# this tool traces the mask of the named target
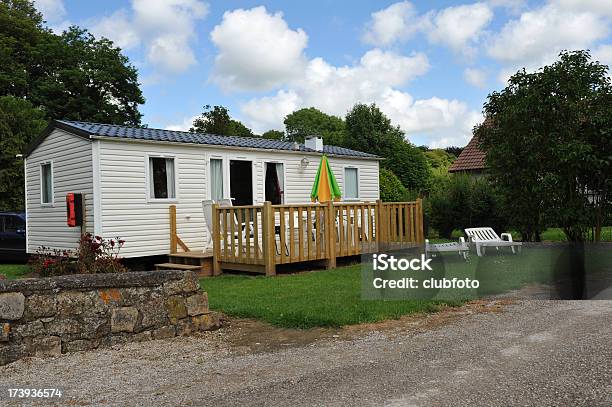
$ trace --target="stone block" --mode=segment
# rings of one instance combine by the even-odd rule
[[[189,335],[194,331],[194,327],[190,318],[185,318],[183,319],[178,321],[176,325],[176,335],[179,336],[185,336]]]
[[[186,302],[187,314],[190,316],[194,316],[204,314],[208,312],[208,297],[206,293],[201,294],[197,294],[187,297]]]
[[[51,335],[55,335],[64,337],[71,336],[78,336],[80,333],[82,328],[80,323],[78,320],[70,318],[65,318],[63,319],[55,319],[47,324],[45,324],[46,332]]]
[[[219,315],[218,313],[209,313],[205,314],[192,317],[191,318],[192,323],[194,331],[205,331],[209,330],[218,329],[221,325]]]
[[[44,337],[38,337],[33,340],[30,345],[26,345],[26,349],[27,353],[38,357],[61,356],[61,338],[58,336],[46,336]]]
[[[152,339],[152,335],[151,331],[144,331],[137,334],[133,335],[132,340],[136,342],[140,342],[147,341]]]
[[[152,338],[155,339],[162,339],[171,338],[175,336],[176,334],[176,330],[174,326],[166,326],[153,330],[152,333]]]
[[[0,325],[0,342],[8,342],[10,337],[10,331],[11,333],[10,324],[8,323],[3,323],[1,324]]]
[[[167,324],[168,318],[166,309],[164,306],[164,299],[158,295],[145,302],[138,306],[138,308],[142,315],[141,328],[145,329],[153,327],[159,327]]]
[[[190,293],[197,292],[200,288],[199,281],[194,273],[185,273],[185,277],[181,279],[167,282],[163,284],[163,291],[168,295],[175,295],[183,293]]]
[[[27,319],[34,319],[44,317],[51,317],[55,315],[57,311],[57,306],[56,297],[53,295],[38,294],[34,294],[29,296],[26,300],[26,308],[25,315]]]
[[[96,349],[99,345],[100,341],[96,339],[90,340],[84,340],[81,339],[67,342],[62,341],[62,353],[91,350],[92,349]]]
[[[57,295],[57,312],[62,317],[67,317],[95,312],[95,303],[94,298],[95,294],[91,292],[71,291],[61,292]]]
[[[18,292],[13,292],[7,293],[0,294],[0,319],[9,320],[16,320],[22,318],[24,313],[25,305],[25,297],[22,293]]]
[[[173,324],[180,319],[187,317],[187,309],[185,303],[185,299],[180,296],[172,296],[168,298],[166,304],[166,308],[168,317]]]
[[[46,330],[44,324],[39,320],[33,321],[17,325],[13,327],[13,332],[19,337],[32,337],[41,336],[46,334]]]
[[[27,356],[25,349],[25,345],[20,343],[21,344],[14,344],[4,344],[0,345],[0,365],[5,365],[9,363],[17,360]]]
[[[134,332],[138,321],[139,314],[137,309],[133,307],[124,307],[120,308],[112,309],[111,320],[111,332],[115,333],[118,332]]]
[[[104,304],[111,305],[116,305],[121,303],[122,297],[120,290],[115,288],[111,288],[107,289],[99,290],[98,295],[100,299]]]

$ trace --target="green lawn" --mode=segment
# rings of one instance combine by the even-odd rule
[[[8,279],[16,279],[21,277],[26,274],[30,271],[28,265],[22,264],[0,264],[0,274],[4,275]]]
[[[403,315],[420,312],[434,312],[442,305],[447,304],[452,306],[461,305],[460,301],[405,300],[398,301],[361,300],[361,274],[359,265],[331,270],[273,277],[225,275],[201,280],[201,286],[209,294],[210,307],[232,316],[262,319],[277,326],[303,328],[322,326],[340,326],[399,318]]]
[[[567,240],[562,228],[549,228],[542,232],[541,237],[542,241],[565,241]],[[451,240],[439,238],[436,231],[432,231],[430,238],[431,243],[439,243],[453,241],[457,241],[460,236],[464,236],[463,231],[457,229],[452,232],[452,238]],[[612,242],[612,226],[605,227],[602,227],[601,240],[605,242]],[[513,231],[508,231],[511,233],[514,240],[520,241],[521,239],[520,233]],[[497,231],[499,233],[506,231]],[[592,234],[589,231],[589,236]]]
[[[569,271],[569,253],[564,246],[523,247],[522,253],[513,256],[508,249],[502,249],[498,252],[493,248],[489,248],[486,256],[478,258],[473,252],[468,263],[455,254],[447,253],[438,256],[433,260],[434,274],[425,277],[468,278],[480,280],[480,287],[476,290],[432,290],[418,293],[411,291],[413,298],[427,293],[426,299],[405,299],[407,290],[362,290],[361,266],[357,265],[330,270],[273,277],[234,275],[223,275],[219,277],[201,279],[201,286],[208,292],[211,309],[221,311],[231,316],[261,319],[278,326],[305,328],[320,326],[339,326],[393,319],[412,313],[436,311],[442,305],[457,306],[470,299],[501,293],[540,283],[549,283],[567,278]],[[590,274],[604,272],[610,278],[609,264],[612,264],[612,254],[607,247],[586,248],[585,261]],[[371,287],[371,277],[366,275],[364,287]]]

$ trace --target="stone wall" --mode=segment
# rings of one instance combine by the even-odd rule
[[[27,356],[55,356],[62,353],[91,349],[133,341],[168,338],[218,328],[220,324],[219,314],[209,312],[207,294],[201,291],[195,274],[188,271],[158,271],[103,274],[84,274],[47,278],[0,281],[0,366]]]

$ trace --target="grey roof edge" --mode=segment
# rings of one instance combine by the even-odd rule
[[[302,143],[299,150],[294,150],[286,147],[291,142],[279,142],[283,146],[276,148],[272,146],[267,147],[261,146],[261,142],[267,140],[255,137],[219,136],[218,135],[150,128],[150,129],[132,126],[107,124],[88,122],[60,120],[53,120],[41,134],[26,147],[25,154],[27,158],[53,130],[60,129],[88,140],[92,138],[119,141],[180,144],[195,145],[205,145],[231,149],[289,152],[305,154],[313,154],[347,158],[378,160],[385,159],[376,155],[333,145],[325,145],[326,149],[331,150],[337,149],[341,151],[327,151],[321,152],[307,148]],[[114,128],[123,132],[127,132],[135,130],[149,130],[155,135],[165,132],[199,138],[207,137],[213,139],[209,142],[188,141],[175,139],[161,140],[153,138],[139,137],[131,137],[127,135],[109,135],[100,133],[100,128]],[[245,145],[226,144],[215,142],[215,138],[226,138],[234,143],[242,141],[246,141]]]

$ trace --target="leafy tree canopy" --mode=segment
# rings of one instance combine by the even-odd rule
[[[118,124],[140,125],[141,115],[137,107],[145,101],[139,88],[137,70],[113,43],[106,39],[96,39],[88,32],[75,26],[71,27],[61,35],[56,35],[44,26],[42,18],[29,0],[0,0],[0,93],[26,99],[34,106],[42,109],[47,119],[60,118]]]
[[[436,169],[438,168],[442,169],[446,169],[455,161],[457,157],[443,149],[428,149],[424,153],[428,161],[432,168]]]
[[[193,132],[207,133],[211,134],[232,136],[253,137],[254,135],[251,130],[244,125],[239,121],[232,119],[227,108],[219,105],[214,106],[206,105],[202,114],[194,120],[190,131]]]
[[[276,130],[268,130],[261,135],[262,138],[268,139],[279,140],[283,140],[285,136],[284,132]]]
[[[18,153],[20,155],[33,138],[40,134],[46,126],[45,113],[41,109],[35,108],[28,101],[10,96],[1,96],[0,101],[0,211],[24,210],[24,179],[23,160],[15,157]]]
[[[381,168],[379,174],[380,195],[380,199],[387,202],[398,202],[402,200],[406,191],[402,183],[398,177],[391,171],[385,168]]]
[[[305,137],[315,135],[322,136],[324,144],[341,146],[344,145],[345,133],[345,122],[340,118],[332,115],[328,115],[313,107],[298,110],[286,116],[284,120],[286,131],[286,138],[291,141],[304,142]]]
[[[512,221],[521,230],[524,239],[539,240],[539,234],[547,224],[562,226],[570,241],[582,241],[588,227],[593,225],[596,214],[610,209],[612,182],[612,92],[607,66],[592,60],[588,51],[563,51],[558,61],[533,73],[528,73],[523,69],[510,78],[508,86],[501,91],[490,94],[484,108],[487,120],[475,129],[487,157],[487,163],[491,176],[499,187]]]
[[[382,156],[386,159],[381,162],[381,166],[390,170],[399,178],[404,186],[409,189],[422,190],[427,188],[430,177],[430,170],[426,158],[421,150],[405,140],[403,132],[397,126],[393,126],[390,121],[375,104],[370,105],[356,104],[346,116],[346,127],[347,133],[345,146],[359,151],[363,151]]]

